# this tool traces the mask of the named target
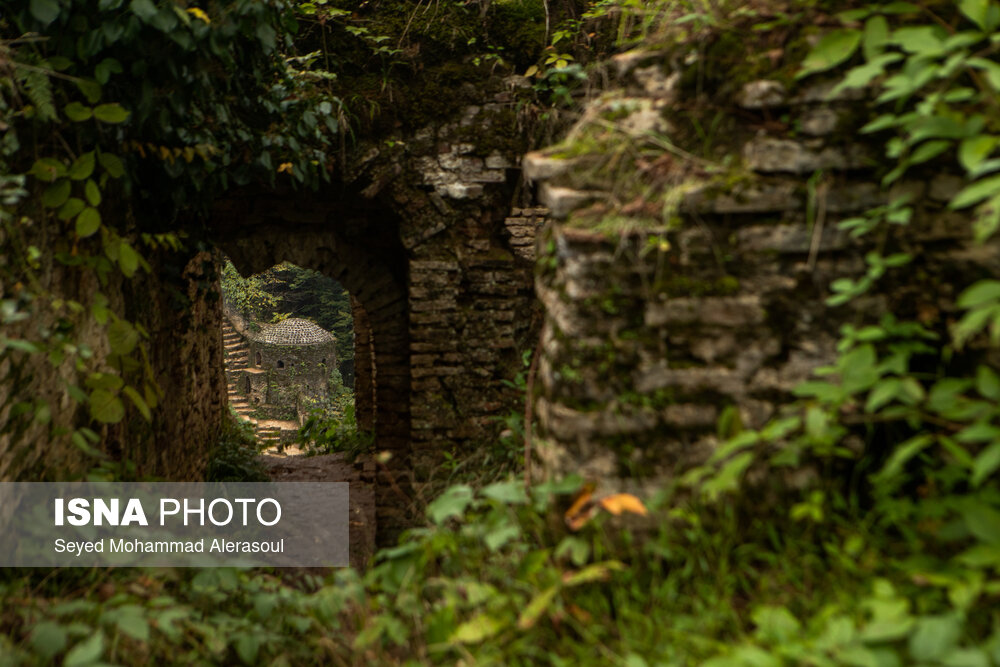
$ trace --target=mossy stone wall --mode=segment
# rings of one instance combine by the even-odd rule
[[[875,175],[879,156],[856,130],[874,114],[864,95],[831,98],[828,81],[791,89],[778,80],[737,80],[712,100],[728,131],[708,147],[684,141],[694,104],[685,85],[686,69],[667,53],[634,52],[615,58],[616,85],[591,102],[565,143],[525,156],[524,167],[556,219],[539,238],[535,286],[545,310],[537,408],[544,438],[537,449],[551,475],[575,472],[619,486],[659,483],[704,460],[735,426],[760,427],[792,399],[792,388],[835,359],[839,327],[846,323],[877,322],[883,314],[911,317],[944,334],[954,309],[952,288],[1000,271],[1000,245],[974,245],[968,219],[945,208],[957,180],[944,172],[898,184],[893,193],[880,192]],[[904,285],[884,278],[874,290],[842,307],[827,306],[828,286],[838,278],[863,276],[874,243],[915,256]],[[861,241],[838,229],[838,223],[904,192],[912,196],[916,215],[904,232]]]

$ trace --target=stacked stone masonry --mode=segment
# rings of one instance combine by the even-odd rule
[[[591,168],[603,158],[571,146],[613,101],[631,100],[632,115],[616,120],[641,136],[644,129],[669,127],[672,106],[684,94],[666,56],[633,52],[617,59],[620,89],[595,100],[565,144],[524,156],[523,167],[558,220],[539,234],[536,289],[545,311],[537,409],[545,438],[540,454],[550,475],[577,472],[614,486],[635,488],[672,477],[706,458],[718,444],[716,432],[722,411],[732,407],[746,427],[760,427],[792,398],[791,389],[836,358],[835,344],[841,324],[874,321],[891,312],[941,329],[953,312],[953,287],[1000,272],[1000,247],[974,245],[967,217],[948,211],[943,204],[957,189],[957,177],[938,173],[928,182],[908,181],[883,194],[877,186],[869,147],[853,139],[867,112],[858,95],[830,99],[829,83],[790,93],[777,81],[748,82],[731,101],[733,115],[742,119],[733,136],[738,176],[725,181],[678,179],[626,206],[593,181]],[[838,278],[863,276],[872,240],[859,241],[838,228],[838,223],[903,193],[910,195],[916,213],[905,234],[889,237],[886,248],[913,253],[907,284],[896,286],[887,278],[879,291],[838,308],[825,306],[829,284]],[[649,214],[648,201],[676,201],[672,220]],[[767,121],[786,113],[792,120],[781,130]],[[613,232],[599,226],[607,219],[619,220]]]
[[[508,134],[515,120],[510,88],[518,81],[494,81],[498,87],[482,103],[402,138],[391,147],[383,143],[359,147],[351,160],[346,187],[316,194],[245,191],[218,204],[213,215],[220,245],[244,276],[285,261],[317,270],[339,281],[351,294],[355,336],[355,393],[358,424],[374,429],[376,450],[383,454],[377,473],[376,508],[380,540],[390,540],[400,527],[411,524],[419,485],[438,474],[445,453],[471,451],[497,436],[502,417],[519,402],[518,394],[505,384],[520,369],[523,351],[534,347],[540,322],[533,291],[534,234],[544,219],[544,209],[510,207],[520,186],[519,144],[498,148],[494,137]]]

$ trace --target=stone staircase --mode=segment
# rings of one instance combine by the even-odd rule
[[[225,357],[225,366],[227,371],[235,371],[245,369],[249,363],[249,351],[245,342],[242,337],[232,326],[228,320],[224,320],[223,327],[223,341]]]
[[[248,398],[239,392],[236,383],[237,371],[248,369],[249,362],[249,350],[244,339],[232,326],[229,321],[224,319],[222,331],[224,350],[224,360],[227,378],[227,387],[228,403],[240,417],[254,425],[256,438],[267,454],[290,454],[301,453],[293,444],[282,448],[281,443],[282,431],[297,432],[299,423],[292,421],[262,420],[249,416],[254,408],[249,402]]]
[[[227,381],[227,389],[228,403],[240,417],[257,426],[257,420],[249,416],[252,409],[247,398],[238,391],[236,384],[236,371],[242,370],[247,367],[249,359],[249,350],[244,340],[228,321],[224,319],[222,331],[224,351],[224,359]]]

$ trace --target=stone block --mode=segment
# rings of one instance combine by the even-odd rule
[[[552,186],[547,183],[543,183],[540,189],[539,198],[550,210],[553,217],[560,218],[565,218],[569,213],[600,196],[599,192],[581,191],[565,187]]]
[[[744,162],[748,168],[763,173],[783,173],[806,174],[819,170],[843,170],[864,168],[872,165],[862,146],[850,145],[839,147],[811,148],[796,140],[762,136],[753,139],[744,146],[743,153]]]
[[[835,130],[840,120],[840,116],[833,110],[828,107],[819,107],[806,110],[799,120],[800,130],[807,135],[816,136],[826,136],[832,134]]]
[[[777,81],[769,80],[757,80],[745,84],[737,95],[737,104],[746,109],[760,109],[780,107],[787,103],[787,92],[783,84]]]
[[[477,183],[447,183],[447,184],[436,186],[436,192],[442,196],[446,196],[456,200],[479,198],[484,193],[483,186]]]
[[[651,327],[670,326],[684,326],[695,324],[723,327],[742,327],[761,324],[766,318],[759,294],[733,297],[674,298],[663,302],[646,302],[644,320],[646,325]]]
[[[530,181],[542,181],[549,180],[568,172],[575,166],[576,160],[549,157],[540,152],[531,152],[522,157],[522,171],[524,178]]]

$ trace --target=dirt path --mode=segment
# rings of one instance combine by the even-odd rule
[[[362,463],[352,464],[345,462],[343,453],[313,456],[276,456],[262,455],[262,460],[272,481],[349,481],[350,505],[349,515],[350,537],[350,564],[360,571],[364,569],[374,553],[375,526],[374,483],[374,473],[367,471]]]

